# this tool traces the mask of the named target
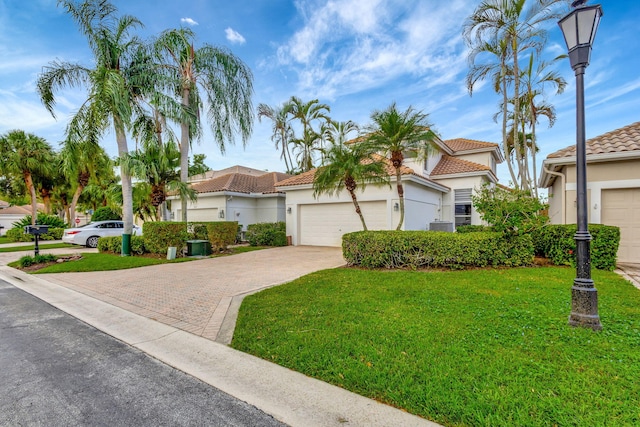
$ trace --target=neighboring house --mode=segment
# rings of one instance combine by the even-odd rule
[[[415,158],[406,158],[401,177],[405,194],[405,209],[404,230],[454,229],[459,224],[481,224],[480,217],[472,207],[471,195],[485,183],[497,184],[496,165],[504,160],[497,144],[464,139],[436,140],[437,154],[432,155],[423,162],[417,162]],[[347,190],[333,196],[321,195],[314,199],[312,187],[315,169],[277,183],[275,188],[286,193],[286,214],[287,233],[294,245],[340,246],[342,234],[363,229]],[[369,230],[394,230],[399,220],[399,203],[395,182],[395,171],[387,161],[387,171],[391,177],[391,186],[367,186],[364,191],[360,188],[356,190],[359,203]]]
[[[7,231],[13,227],[13,223],[22,220],[26,216],[31,214],[31,205],[19,206],[10,206],[3,201],[5,207],[0,208],[0,226],[4,227],[0,229],[0,235],[5,235]]]
[[[191,187],[196,191],[198,198],[196,202],[189,202],[187,208],[187,216],[189,221],[236,221],[243,226],[244,231],[248,225],[255,223],[285,221],[285,195],[273,186],[277,182],[291,177],[283,173],[262,171],[240,166],[235,166],[221,171],[212,171],[191,178]],[[178,222],[181,218],[181,204],[179,198],[175,195],[168,198],[171,202],[171,218]]]
[[[590,223],[620,226],[621,238],[617,261],[640,263],[640,121],[586,141],[588,219]],[[543,162],[543,169],[540,179],[540,187],[548,188],[549,196],[549,213],[551,224],[575,224],[577,220],[576,193],[576,154],[574,145],[548,155]]]

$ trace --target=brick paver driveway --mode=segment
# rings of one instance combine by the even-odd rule
[[[183,263],[165,264],[133,269],[102,272],[47,274],[40,274],[40,278],[85,294],[138,314],[212,340],[216,339],[233,298],[290,281],[314,271],[341,266],[344,262],[340,248],[300,246],[289,246],[249,252],[232,256],[198,260]]]

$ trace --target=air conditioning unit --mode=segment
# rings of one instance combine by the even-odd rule
[[[448,221],[434,221],[436,222],[431,222],[429,225],[429,230],[432,231],[436,231],[453,232],[453,223]]]

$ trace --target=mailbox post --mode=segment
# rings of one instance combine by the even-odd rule
[[[36,225],[25,226],[24,229],[25,233],[33,235],[35,239],[35,248],[34,252],[35,256],[39,256],[39,236],[48,232],[49,225],[40,225],[36,224]]]

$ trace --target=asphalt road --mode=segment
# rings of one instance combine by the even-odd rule
[[[256,408],[194,378],[166,365],[80,321],[0,279],[0,426],[266,426],[280,426],[284,425]]]

